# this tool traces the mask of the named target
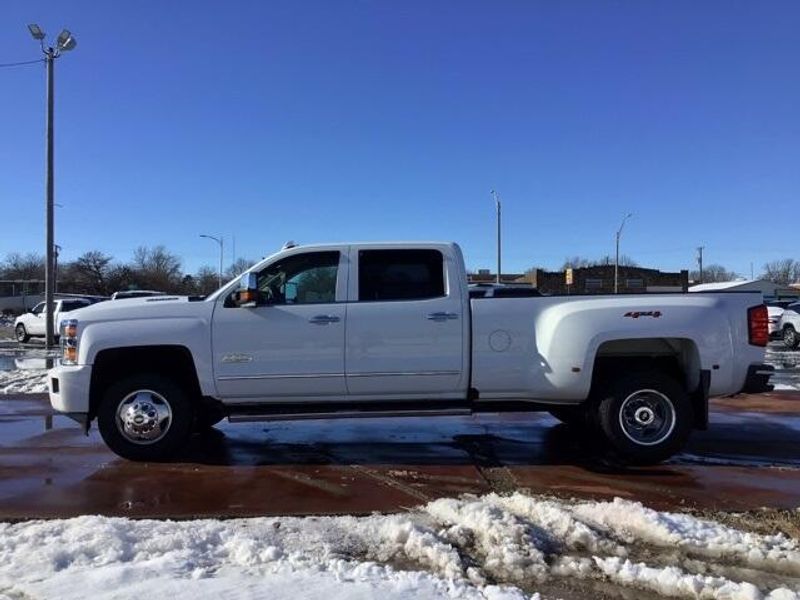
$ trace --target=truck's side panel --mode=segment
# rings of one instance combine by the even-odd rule
[[[631,340],[631,352],[637,352],[635,341],[663,338],[671,342],[683,340],[696,347],[700,361],[699,368],[711,372],[710,395],[737,393],[743,385],[748,366],[763,360],[763,349],[747,346],[747,307],[760,302],[756,294],[703,294],[681,295],[666,294],[605,297],[555,297],[472,300],[473,324],[473,386],[480,392],[482,400],[516,398],[577,403],[586,398],[591,386],[593,365],[599,351],[613,341],[612,351],[624,355],[624,341]]]

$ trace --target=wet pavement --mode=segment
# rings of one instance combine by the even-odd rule
[[[210,433],[195,437],[183,455],[170,464],[134,463],[116,457],[104,445],[95,429],[86,438],[71,420],[51,413],[45,394],[0,395],[0,520],[87,514],[170,517],[332,514],[356,514],[404,509],[438,497],[519,489],[567,497],[610,498],[616,496],[639,500],[655,508],[692,508],[729,511],[800,507],[800,392],[775,393],[712,401],[711,429],[694,433],[685,452],[662,466],[626,469],[618,466],[582,435],[543,414],[511,414],[458,417],[310,421],[234,424],[222,423]]]

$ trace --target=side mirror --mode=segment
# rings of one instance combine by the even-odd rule
[[[257,304],[258,291],[257,286],[257,274],[250,272],[242,274],[239,280],[239,289],[235,295],[235,302],[238,307],[255,307]]]

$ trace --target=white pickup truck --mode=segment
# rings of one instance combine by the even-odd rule
[[[104,440],[115,453],[132,460],[163,460],[175,455],[194,433],[227,417],[229,421],[370,416],[451,415],[481,412],[548,410],[559,419],[601,434],[621,460],[636,463],[657,463],[681,449],[691,430],[708,426],[708,397],[769,390],[769,368],[762,364],[768,339],[766,309],[758,293],[717,293],[470,298],[461,248],[453,243],[362,243],[296,247],[289,245],[205,299],[166,296],[106,302],[81,309],[61,325],[62,360],[48,377],[52,407],[82,423],[86,431],[95,417]]]

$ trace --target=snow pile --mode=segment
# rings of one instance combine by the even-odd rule
[[[48,391],[47,384],[47,371],[43,369],[27,369],[23,370],[10,370],[0,371],[0,394],[41,393],[45,393]]]
[[[705,558],[734,560],[742,566],[771,571],[782,572],[800,577],[800,548],[796,542],[781,535],[762,536],[725,527],[713,522],[700,520],[685,514],[658,512],[635,503],[617,498],[612,502],[586,503],[575,506],[575,514],[594,526],[603,528],[628,542],[641,541],[659,547],[681,549],[689,555]]]
[[[37,393],[47,393],[47,357],[53,358],[54,353],[45,349],[20,351],[16,349],[2,347],[0,351],[0,394]]]
[[[219,594],[227,598],[377,598],[383,600],[429,598],[512,600],[534,597],[558,581],[606,582],[622,589],[647,590],[669,597],[738,600],[798,600],[800,596],[800,546],[782,535],[760,536],[681,514],[660,513],[628,501],[574,503],[516,495],[505,497],[494,495],[437,500],[404,514],[366,517],[268,518],[174,522],[85,516],[77,519],[0,524],[0,597],[133,598],[159,590],[157,595],[191,599]]]

